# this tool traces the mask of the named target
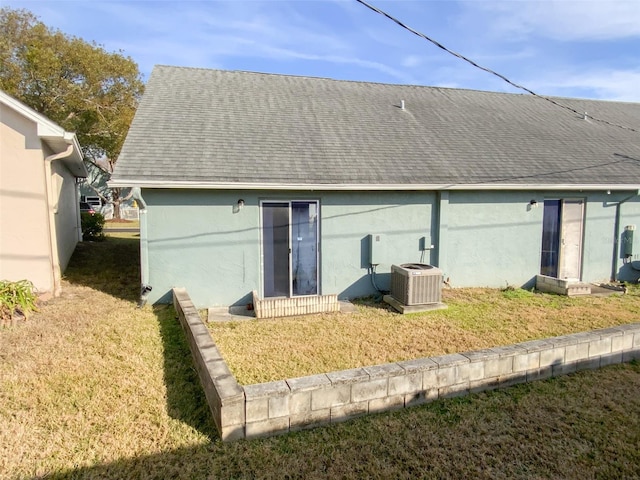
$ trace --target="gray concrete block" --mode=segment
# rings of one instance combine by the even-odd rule
[[[594,331],[586,331],[584,332],[580,332],[572,335],[576,340],[577,343],[588,343],[594,340],[600,339],[600,335]]]
[[[444,387],[458,383],[456,376],[456,365],[451,365],[453,366],[443,367],[438,369],[436,375],[436,387],[440,388]]]
[[[499,377],[488,377],[483,379],[475,381],[471,381],[469,384],[469,393],[478,393],[484,391],[492,390],[498,388],[500,384],[499,381]]]
[[[548,349],[552,347],[551,343],[544,340],[532,340],[534,341],[529,341],[516,344],[530,353],[535,352],[539,352]]]
[[[245,438],[245,428],[244,424],[242,425],[233,425],[221,428],[219,431],[222,441],[228,442],[243,439]]]
[[[485,377],[484,368],[484,361],[475,361],[468,364],[468,372],[467,381],[476,381],[481,379]]]
[[[600,367],[602,367],[610,365],[622,363],[623,356],[622,352],[617,352],[615,353],[611,353],[600,357]]]
[[[470,379],[470,366],[469,362],[464,364],[460,364],[455,366],[455,375],[456,383],[468,383]]]
[[[422,390],[422,381],[423,375],[419,372],[391,377],[388,380],[388,395],[401,395],[418,392]]]
[[[616,328],[626,333],[631,332],[635,332],[640,333],[640,323],[632,323],[634,324],[630,324],[620,325],[614,328]]]
[[[500,356],[499,353],[491,349],[482,349],[474,351],[461,353],[464,356],[469,359],[470,362],[481,362],[490,359],[495,358]]]
[[[388,392],[388,379],[383,378],[381,379],[373,380],[366,382],[358,383],[351,386],[351,402],[355,403],[383,397],[387,396]]]
[[[405,406],[408,407],[415,406],[431,402],[438,399],[438,388],[432,388],[430,389],[421,391],[413,394],[409,394],[405,395]]]
[[[470,359],[462,354],[457,353],[453,354],[449,354],[435,357],[431,357],[431,360],[435,362],[440,368],[453,366],[462,364],[469,363]]]
[[[287,379],[286,382],[289,386],[291,392],[306,391],[315,390],[319,388],[331,386],[331,382],[326,374],[318,374],[309,376]]]
[[[348,404],[351,400],[351,385],[345,384],[346,385],[333,386],[312,391],[311,394],[311,410],[320,410],[333,407],[334,406]]]
[[[636,332],[634,333],[633,348],[640,348],[640,332]]]
[[[560,364],[552,365],[552,376],[554,377],[576,372],[577,370],[577,364],[575,360],[571,362],[567,362]]]
[[[518,354],[522,354],[528,352],[528,350],[518,344],[514,344],[512,345],[508,345],[491,348],[491,350],[498,354],[499,354],[500,358],[507,357],[512,357]]]
[[[601,329],[595,330],[595,332],[599,334],[600,338],[607,337],[612,338],[616,336],[623,335],[624,331],[618,327],[617,326],[615,327],[609,327]]]
[[[368,413],[368,401],[364,401],[362,402],[352,403],[340,406],[332,407],[331,410],[331,422],[334,423],[341,422],[353,418],[364,415]]]
[[[509,374],[513,372],[513,356],[507,356],[503,357],[489,359],[484,362],[484,368],[485,376],[490,377],[494,377]]]
[[[465,395],[469,393],[469,382],[464,384],[460,384],[448,386],[443,387],[438,389],[438,398],[451,398]]]
[[[577,343],[579,339],[576,339],[574,335],[564,335],[550,338],[546,340],[554,347],[564,347],[568,345],[573,345]]]
[[[560,364],[564,362],[566,347],[552,347],[551,349],[545,350],[540,351],[540,367],[542,368],[555,365]]]
[[[349,384],[365,381],[369,379],[369,373],[363,368],[359,368],[353,369],[331,372],[326,374],[330,381],[332,385]]]
[[[222,406],[240,401],[244,401],[244,390],[237,382],[235,378],[231,375],[227,376],[219,377],[213,381]]]
[[[289,405],[289,410],[291,415],[302,415],[311,412],[311,391],[302,391],[290,394]]]
[[[629,362],[633,360],[640,360],[640,348],[632,348],[634,349],[627,350],[623,352],[622,357],[622,361],[625,362]]]
[[[611,343],[612,345],[611,339],[607,337],[604,337],[597,340],[591,341],[589,344],[589,358],[605,355],[611,353]]]
[[[520,384],[522,383],[526,383],[526,372],[516,372],[518,373],[513,373],[505,375],[501,375],[498,379],[499,384],[500,388],[505,388]]]
[[[589,343],[577,343],[573,345],[569,345],[565,347],[565,362],[572,363],[583,360],[588,358],[589,354]]]
[[[269,417],[269,398],[258,398],[256,399],[247,399],[245,406],[245,413],[247,422],[254,422],[267,420]]]
[[[531,370],[526,372],[526,381],[529,382],[548,379],[553,376],[553,366],[544,366],[546,367],[541,367],[537,369]]]
[[[244,398],[242,400],[231,404],[221,406],[220,411],[220,424],[222,428],[229,426],[236,425],[241,425],[245,423],[245,403]]]
[[[290,420],[290,430],[294,431],[312,428],[331,423],[331,410],[329,409],[310,411],[303,413],[291,415]]]
[[[250,439],[268,436],[280,433],[285,433],[289,431],[289,417],[280,417],[257,422],[247,423],[245,426],[245,435],[247,439]]]
[[[273,418],[287,416],[290,414],[289,406],[290,398],[289,394],[284,396],[276,396],[269,398],[269,418]]]
[[[404,407],[404,395],[394,395],[381,398],[370,400],[368,405],[369,413],[379,412],[392,410],[399,409]]]
[[[438,369],[429,369],[431,370],[426,370],[422,372],[423,380],[422,378],[423,389],[434,388],[438,388]]]
[[[588,370],[592,370],[600,368],[600,357],[593,357],[583,360],[579,360],[575,362],[576,366],[576,371]]]
[[[260,398],[264,398],[279,397],[287,395],[290,393],[290,389],[287,383],[283,379],[278,381],[248,385],[244,386],[245,397],[248,401]]]
[[[516,372],[527,372],[525,371],[536,369],[540,367],[540,351],[525,353],[518,354],[513,357],[513,371]]]
[[[633,348],[633,334],[629,334],[623,331],[622,334],[623,335],[612,337],[611,350],[613,352],[622,352],[629,349]]]
[[[371,379],[387,378],[404,374],[405,370],[399,365],[395,363],[390,363],[388,364],[377,365],[364,367],[364,369],[369,375]]]
[[[398,362],[397,364],[401,367],[408,373],[414,373],[438,369],[438,364],[429,358],[419,358],[421,359],[416,359]]]

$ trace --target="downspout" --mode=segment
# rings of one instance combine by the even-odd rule
[[[68,157],[74,152],[74,144],[70,143],[65,151],[45,157],[45,187],[47,194],[47,202],[49,234],[50,259],[53,277],[52,287],[52,292],[54,296],[58,296],[61,291],[61,273],[59,260],[57,236],[57,230],[53,230],[56,224],[55,219],[55,215],[57,212],[57,202],[54,196],[54,187],[52,184],[53,179],[52,174],[52,162],[56,160]]]
[[[148,295],[151,291],[152,288],[149,284],[149,271],[148,248],[147,215],[147,205],[142,195],[140,187],[132,187],[132,196],[137,202],[139,206],[140,238],[141,285],[141,292],[138,306],[141,307],[146,304]]]
[[[449,204],[449,191],[437,191],[436,200],[437,211],[436,214],[436,231],[437,233],[435,255],[432,255],[432,262],[445,273],[445,284],[449,284],[449,280],[446,274],[448,267],[448,252],[447,250],[449,242],[448,237],[448,226],[449,220],[448,216]]]
[[[617,274],[618,270],[619,244],[620,233],[620,229],[621,205],[626,202],[639,195],[640,195],[640,189],[637,192],[627,197],[620,201],[616,205],[615,219],[614,238],[614,249],[612,263],[611,281],[616,283],[618,276]]]

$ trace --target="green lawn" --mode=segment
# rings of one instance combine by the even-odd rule
[[[217,437],[180,327],[170,306],[135,308],[138,291],[137,240],[109,237],[105,242],[80,245],[67,272],[63,296],[47,303],[23,326],[0,330],[0,478],[116,478],[210,478],[214,479],[247,478],[381,478],[637,478],[640,474],[640,364],[628,364],[446,401],[269,439],[222,444]]]

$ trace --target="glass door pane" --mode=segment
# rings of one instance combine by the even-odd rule
[[[560,207],[561,203],[560,200],[544,200],[543,224],[542,241],[541,263],[540,274],[553,277],[558,277],[558,261],[560,234],[560,219],[561,211]]]
[[[314,295],[318,293],[318,203],[314,201],[294,201],[291,208],[292,262],[292,295]]]
[[[290,249],[289,234],[289,202],[284,202],[262,203],[263,227],[262,238],[263,255],[264,297],[290,296],[289,256]]]

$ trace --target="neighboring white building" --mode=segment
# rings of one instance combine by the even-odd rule
[[[27,279],[33,283],[39,294],[48,293],[55,295],[60,293],[61,275],[66,267],[78,241],[82,240],[79,209],[79,201],[76,180],[87,176],[80,146],[75,134],[67,131],[47,118],[4,92],[0,91],[0,279],[13,281]]]

